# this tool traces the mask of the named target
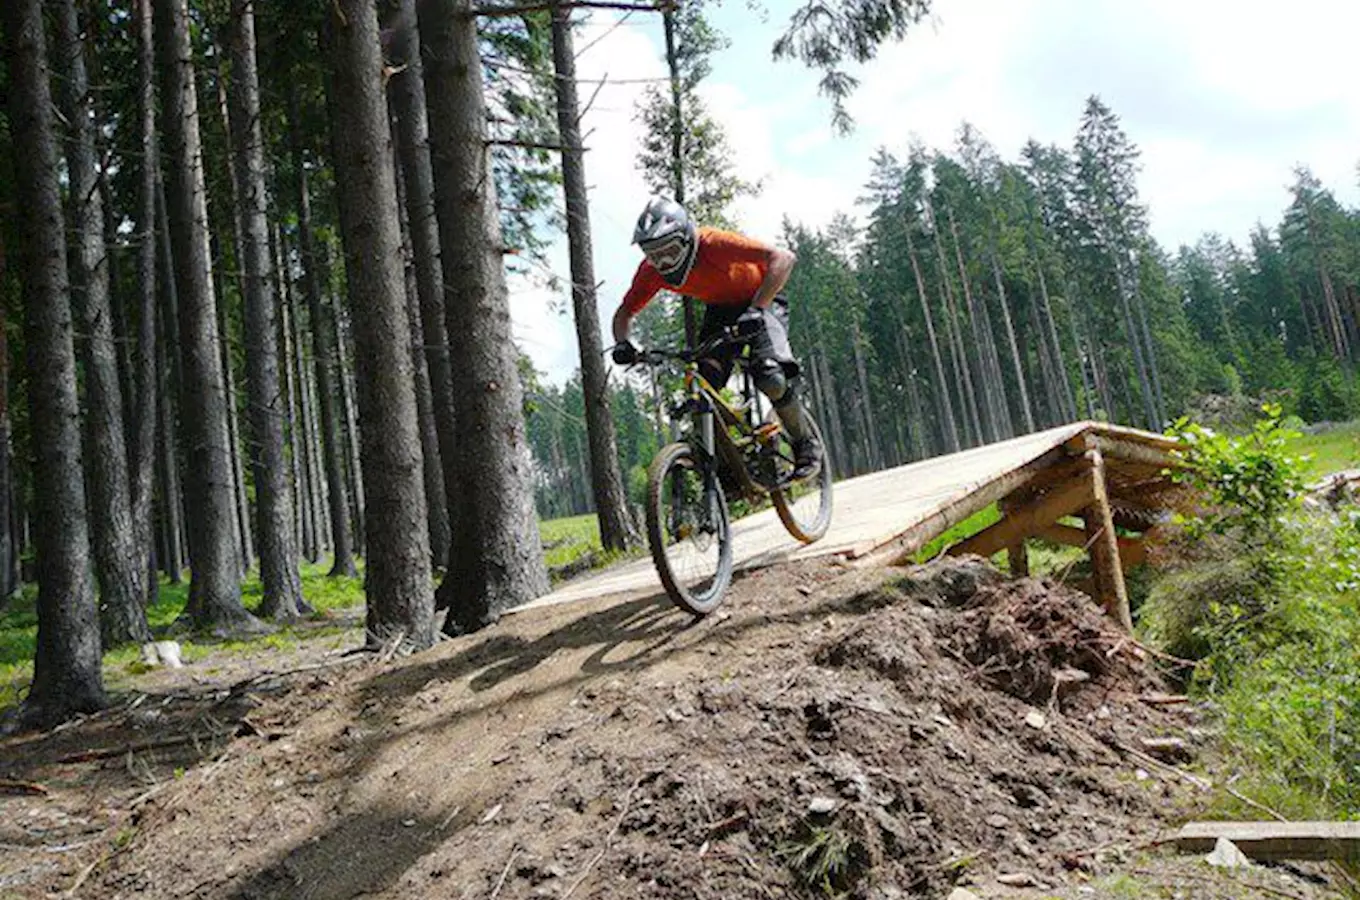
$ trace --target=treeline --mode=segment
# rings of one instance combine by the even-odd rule
[[[1296,171],[1289,205],[1276,225],[1257,224],[1244,248],[1213,234],[1172,252],[1152,239],[1137,182],[1139,152],[1112,110],[1094,96],[1084,107],[1071,147],[1029,143],[1014,161],[1003,160],[976,129],[964,124],[949,151],[912,146],[901,156],[880,149],[862,196],[859,222],[843,214],[823,229],[786,221],[783,241],[800,259],[789,286],[794,347],[803,359],[806,384],[825,426],[839,475],[862,473],[1090,417],[1159,431],[1209,393],[1271,399],[1308,422],[1360,416],[1360,385],[1354,373],[1360,325],[1360,210],[1345,208],[1307,169]],[[564,512],[588,508],[564,504],[580,474],[570,466],[541,471],[540,497]],[[573,446],[570,417],[533,427],[536,458]],[[653,409],[646,390],[616,394],[615,405],[639,404],[627,415],[644,422]]]

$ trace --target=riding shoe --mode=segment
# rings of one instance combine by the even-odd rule
[[[821,443],[815,438],[810,436],[794,442],[793,447],[795,462],[791,480],[800,481],[812,477],[820,471],[823,453]]]

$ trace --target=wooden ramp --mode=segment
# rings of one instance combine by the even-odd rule
[[[1120,621],[1129,622],[1121,571],[1142,559],[1141,542],[1129,534],[1154,528],[1178,497],[1164,470],[1176,462],[1169,452],[1177,445],[1161,435],[1092,422],[1081,422],[836,483],[833,523],[824,539],[805,546],[791,539],[771,509],[734,522],[734,549],[739,570],[787,560],[836,555],[865,564],[897,564],[956,523],[996,502],[1002,505],[1004,519],[953,549],[987,555],[1010,548],[1013,569],[1025,572],[1024,540],[1036,536],[1089,548],[1097,578],[1088,588]],[[613,594],[661,590],[649,556],[569,583],[519,609]],[[1082,518],[1082,529],[1058,522],[1067,515]],[[1124,537],[1116,537],[1115,524],[1126,530]]]

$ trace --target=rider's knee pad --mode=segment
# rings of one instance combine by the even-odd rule
[[[758,389],[777,405],[781,403],[789,392],[789,383],[784,373],[782,365],[778,361],[771,359],[763,359],[753,364],[752,376]]]

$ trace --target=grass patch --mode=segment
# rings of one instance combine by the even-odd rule
[[[918,564],[927,562],[938,556],[943,549],[976,533],[1000,520],[1000,513],[995,503],[959,522],[931,540],[915,553],[913,561]]]
[[[324,560],[316,564],[304,564],[300,571],[303,595],[314,608],[312,622],[299,627],[282,627],[267,635],[240,641],[207,641],[180,636],[182,658],[187,664],[202,660],[214,652],[248,652],[264,650],[295,650],[305,641],[336,637],[348,630],[343,624],[324,625],[335,619],[340,611],[364,604],[363,577],[329,578],[330,560]],[[29,584],[0,611],[0,712],[17,705],[25,695],[32,678],[37,632],[37,585]],[[174,585],[162,576],[157,601],[147,609],[148,622],[155,636],[164,636],[187,604],[189,584],[187,580]],[[127,646],[108,651],[103,657],[105,681],[113,687],[146,670],[137,646]],[[264,590],[256,572],[242,582],[242,601],[250,611],[256,611]]]
[[[545,549],[545,562],[550,569],[570,564],[580,557],[592,552],[598,554],[602,552],[602,547],[597,517],[594,513],[539,522],[540,537]]]
[[[1303,466],[1305,476],[1311,479],[1320,478],[1331,473],[1360,466],[1360,420],[1341,424],[1318,433],[1301,435],[1290,442],[1290,452],[1307,456]]]

